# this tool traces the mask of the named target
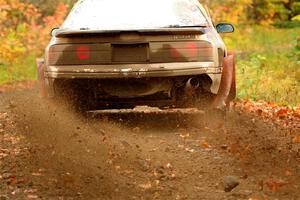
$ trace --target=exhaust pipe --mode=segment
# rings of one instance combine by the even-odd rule
[[[196,78],[191,78],[187,81],[186,85],[186,89],[195,89],[199,87],[200,85],[200,83],[198,79]]]
[[[188,95],[193,95],[196,91],[197,87],[198,89],[200,85],[199,79],[197,78],[190,78],[186,83],[185,89],[185,93]]]

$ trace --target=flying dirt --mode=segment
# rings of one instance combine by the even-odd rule
[[[290,136],[292,132],[296,133],[299,129],[285,129],[234,108],[230,112],[225,123],[211,127],[206,117],[203,113],[199,113],[191,115],[185,113],[143,112],[119,114],[105,114],[85,116],[73,112],[65,106],[46,103],[38,97],[38,93],[35,87],[10,90],[0,94],[0,199],[134,199],[244,199],[248,200],[279,199],[299,199],[300,176],[300,146],[298,142],[292,140]]]

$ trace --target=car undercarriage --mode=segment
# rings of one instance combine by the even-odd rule
[[[161,108],[166,108],[179,107],[183,108],[188,107],[203,107],[208,105],[207,103],[212,101],[215,94],[211,93],[212,80],[208,75],[204,74],[197,76],[185,76],[162,78],[155,77],[151,78],[134,78],[112,79],[56,79],[53,83],[53,93],[54,97],[60,97],[69,98],[69,100],[74,100],[89,109],[118,108],[132,108],[139,105],[144,105],[153,106]]]

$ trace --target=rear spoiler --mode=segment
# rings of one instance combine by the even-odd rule
[[[194,27],[192,28],[167,28],[151,29],[147,29],[127,30],[59,30],[55,32],[54,36],[57,37],[68,37],[72,36],[89,35],[118,35],[126,33],[135,33],[148,35],[157,34],[203,34],[205,33],[204,28],[200,27]]]

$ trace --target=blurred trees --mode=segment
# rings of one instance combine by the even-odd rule
[[[0,27],[1,25],[0,34],[0,63],[8,65],[12,65],[17,63],[21,61],[29,55],[41,55],[49,39],[49,34],[52,28],[59,25],[63,20],[67,12],[67,7],[65,4],[61,3],[56,4],[52,15],[46,15],[34,5],[20,0],[0,0]]]
[[[253,5],[252,3],[253,8],[252,11],[253,19],[256,21],[266,21],[270,20],[285,21],[290,20],[295,16],[299,14],[300,14],[300,1],[294,0],[253,0]]]
[[[53,15],[56,10],[57,6],[60,3],[64,3],[62,4],[68,5],[69,8],[72,8],[72,5],[77,1],[75,0],[21,0],[27,3],[31,3],[33,5],[38,9],[40,10],[43,16],[46,16]]]
[[[211,10],[212,14],[216,21],[220,21],[224,20],[229,21],[233,23],[249,23],[270,24],[277,23],[294,20],[300,18],[300,0],[199,0],[206,4]]]

